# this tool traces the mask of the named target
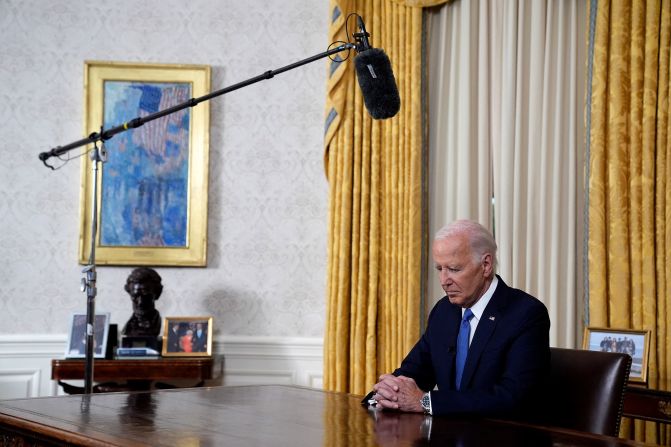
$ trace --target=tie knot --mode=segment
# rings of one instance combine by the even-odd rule
[[[462,317],[462,321],[464,321],[469,322],[470,320],[474,315],[470,308],[467,308]]]

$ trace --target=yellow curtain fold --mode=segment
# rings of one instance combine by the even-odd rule
[[[652,330],[648,370],[650,387],[660,386],[671,381],[671,359],[668,353],[671,329],[668,301],[670,295],[671,261],[667,255],[671,246],[671,230],[668,226],[671,209],[671,185],[667,180],[671,169],[669,135],[669,69],[671,33],[671,9],[669,1],[650,0],[637,2],[600,0],[591,4],[591,16],[596,27],[589,47],[592,51],[591,94],[588,98],[589,136],[589,234],[588,247],[589,325],[627,329]],[[625,421],[621,435],[647,442],[666,443],[671,440],[669,428],[662,428],[652,423]]]
[[[330,187],[328,249],[327,312],[324,348],[324,389],[364,394],[377,380],[379,374],[393,370],[418,338],[422,296],[423,178],[422,25],[422,10],[386,0],[331,0],[330,41],[347,41],[345,22],[349,13],[355,12],[363,17],[373,46],[384,49],[391,60],[401,99],[401,111],[393,118],[381,121],[372,120],[365,109],[353,68],[354,54],[335,58],[329,65],[329,71],[325,132],[325,166]],[[356,20],[350,19],[348,24],[350,37],[356,26]]]

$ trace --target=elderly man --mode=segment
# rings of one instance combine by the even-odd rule
[[[549,317],[546,307],[537,299],[520,290],[508,287],[496,273],[496,243],[490,233],[481,225],[472,221],[460,220],[438,230],[432,248],[432,254],[442,287],[446,294],[431,311],[425,332],[395,372],[383,375],[364,401],[383,408],[411,412],[424,412],[435,415],[452,415],[463,414],[521,416],[529,409],[536,390],[541,385],[549,370]]]

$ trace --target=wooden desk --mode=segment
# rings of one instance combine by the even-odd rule
[[[182,358],[171,357],[158,359],[119,359],[111,360],[95,359],[93,379],[100,384],[94,387],[94,392],[149,390],[154,387],[165,388],[174,386],[168,385],[161,385],[161,382],[190,382],[190,386],[202,386],[204,381],[212,378],[213,364],[213,357],[194,358],[196,357]],[[84,389],[62,382],[66,380],[84,380],[85,359],[53,359],[51,380],[56,380],[68,394],[81,394]]]
[[[610,447],[639,446],[643,444],[616,438],[510,422],[478,419],[443,418],[413,414],[391,413],[367,410],[360,405],[360,396],[287,386],[245,386],[241,387],[211,387],[124,393],[110,393],[0,401],[0,437],[6,445],[29,445],[32,441],[44,445],[133,446],[166,446],[189,445],[212,446],[316,446],[333,447],[442,445],[451,446],[575,446]]]
[[[649,388],[639,385],[629,384],[626,390],[623,415],[628,417],[666,423],[671,423],[671,392],[667,386],[661,386],[660,389]]]

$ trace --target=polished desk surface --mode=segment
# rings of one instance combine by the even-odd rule
[[[611,437],[502,421],[432,417],[419,414],[406,414],[366,410],[360,404],[360,396],[289,386],[252,386],[195,388],[147,392],[113,393],[51,397],[0,401],[0,437],[10,445],[26,445],[36,439],[41,445],[144,446],[391,446],[443,445],[474,446],[639,446],[643,444]]]

